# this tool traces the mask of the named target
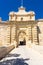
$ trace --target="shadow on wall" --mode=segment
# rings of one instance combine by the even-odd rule
[[[5,60],[7,61],[0,62],[0,65],[30,65],[25,62],[26,61],[30,60],[29,59],[17,58],[17,59]]]
[[[5,56],[7,52],[7,48],[5,47],[0,47],[0,61],[4,56],[5,58]]]
[[[38,42],[39,44],[39,34],[41,34],[41,32],[39,26],[37,26],[37,31],[38,35],[37,33]]]
[[[39,26],[37,26],[38,35],[39,34],[41,33]]]
[[[6,46],[0,47],[0,60],[6,56],[13,48],[14,50],[14,45],[9,45],[11,46],[5,47]]]

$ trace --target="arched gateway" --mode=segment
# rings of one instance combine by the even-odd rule
[[[18,11],[19,12],[10,12],[9,15],[9,21],[11,21],[10,24],[11,26],[8,30],[10,29],[10,33],[9,36],[11,37],[7,37],[10,38],[10,43],[14,43],[17,47],[20,45],[27,45],[27,47],[30,41],[31,45],[33,43],[38,44],[38,38],[39,40],[38,36],[37,23],[35,20],[35,12],[33,11],[26,12],[25,8],[21,6]],[[8,40],[9,43],[9,39]]]
[[[26,33],[24,31],[20,31],[18,34],[18,45],[26,45]]]
[[[10,45],[10,44],[14,44],[15,45],[15,47],[18,47],[18,45],[24,45],[24,44],[28,46],[29,42],[32,44],[33,42],[34,44],[39,44],[40,41],[39,41],[42,38],[38,36],[41,36],[41,35],[39,35],[40,33],[38,32],[38,29],[37,26],[40,27],[40,23],[43,24],[43,19],[42,22],[40,22],[38,20],[35,20],[35,12],[34,11],[30,11],[28,12],[25,10],[25,8],[22,6],[17,9],[19,9],[18,12],[14,12],[13,10],[12,12],[9,13],[9,20],[8,21],[6,21],[6,23],[5,22],[4,23],[2,21],[0,21],[0,45]],[[43,25],[41,25],[42,26],[42,28],[39,29],[42,30],[43,27]],[[39,22],[39,24],[38,23]],[[40,21],[41,21],[41,20]],[[37,21],[38,21],[38,22]],[[42,32],[43,33],[43,32]],[[43,35],[42,35],[43,36]],[[43,39],[43,38],[42,39]]]

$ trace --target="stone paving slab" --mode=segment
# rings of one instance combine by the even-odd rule
[[[39,52],[34,50],[35,49],[29,48],[28,48],[25,46],[19,46],[19,47],[14,49],[4,58],[2,58],[4,59],[0,61],[0,65],[43,65],[43,57]]]

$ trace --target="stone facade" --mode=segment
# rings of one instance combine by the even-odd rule
[[[25,40],[25,44],[28,45],[30,40],[31,44],[35,43],[33,44],[38,44],[43,45],[42,41],[43,42],[42,38],[43,40],[43,29],[42,31],[43,27],[43,19],[35,20],[35,15],[34,11],[32,11],[26,12],[24,7],[20,6],[22,7],[20,7],[18,12],[13,12],[13,11],[9,13],[9,20],[5,22],[3,22],[0,18],[0,46],[4,45],[15,44],[13,45],[17,46],[22,42]]]

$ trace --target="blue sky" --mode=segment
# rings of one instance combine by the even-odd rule
[[[18,7],[22,6],[21,5],[21,0],[0,0],[0,18],[1,16],[3,20],[8,20],[9,15],[8,15],[10,11],[18,11]],[[35,12],[36,14],[36,19],[43,18],[43,0],[22,0],[24,1],[23,4],[23,5],[26,9],[26,11],[30,11],[31,10]]]

